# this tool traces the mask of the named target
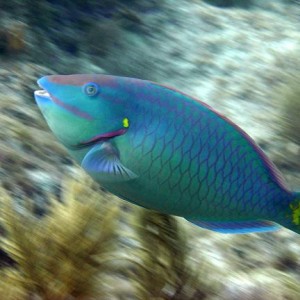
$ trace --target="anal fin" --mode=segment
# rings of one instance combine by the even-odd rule
[[[280,229],[280,226],[273,222],[269,221],[260,220],[244,221],[230,221],[226,222],[212,221],[200,221],[188,219],[186,219],[190,222],[200,227],[221,233],[243,234],[247,233],[264,232],[274,231]]]

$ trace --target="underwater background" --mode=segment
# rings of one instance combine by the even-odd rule
[[[35,104],[33,97],[37,79],[47,74],[101,73],[147,79],[174,87],[207,103],[242,127],[261,147],[282,172],[292,190],[300,188],[300,0],[130,0],[126,1],[108,0],[68,1],[0,0],[0,178],[2,187],[0,201],[0,300],[37,299],[61,300],[74,299],[172,299],[177,300],[196,299],[215,300],[300,299],[300,236],[286,229],[271,233],[236,235],[222,235],[193,226],[185,220],[148,211],[126,203],[108,194],[89,180],[52,135]]]

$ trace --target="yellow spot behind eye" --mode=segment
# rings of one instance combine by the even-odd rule
[[[124,118],[123,121],[123,127],[128,128],[129,126],[129,122],[128,118]]]

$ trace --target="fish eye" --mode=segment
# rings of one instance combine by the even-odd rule
[[[85,83],[87,84],[83,85],[82,89],[83,91],[86,95],[91,97],[97,95],[99,91],[99,86],[95,83],[91,82],[89,83]]]

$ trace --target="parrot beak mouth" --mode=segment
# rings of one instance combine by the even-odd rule
[[[34,91],[34,96],[37,103],[39,105],[50,103],[52,102],[52,99],[50,93],[46,90],[42,84],[41,80],[38,80],[37,82],[39,86],[42,89]]]
[[[40,103],[47,102],[51,102],[51,97],[49,93],[45,90],[38,90],[34,91],[34,96],[38,104]]]

